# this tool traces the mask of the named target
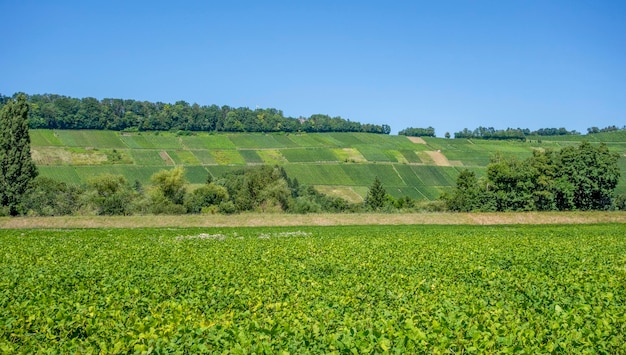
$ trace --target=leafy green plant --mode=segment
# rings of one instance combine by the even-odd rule
[[[626,319],[625,268],[626,242],[621,224],[563,226],[375,226],[271,228],[4,230],[0,238],[0,351],[7,353],[281,353],[607,353],[616,354],[624,352]]]

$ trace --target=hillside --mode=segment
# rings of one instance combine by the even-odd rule
[[[340,196],[355,202],[362,199],[376,176],[380,178],[388,193],[396,197],[407,195],[419,200],[434,200],[443,191],[453,186],[459,171],[467,168],[483,174],[491,156],[497,152],[522,158],[531,156],[533,149],[559,148],[566,145],[577,144],[583,139],[593,142],[604,141],[611,151],[618,152],[622,157],[619,162],[622,174],[617,192],[626,193],[626,133],[622,131],[587,136],[547,137],[532,138],[527,142],[512,142],[433,138],[416,138],[363,133],[293,133],[289,134],[233,133],[182,135],[166,132],[124,132],[81,130],[31,130],[32,153],[41,175],[72,183],[82,184],[91,176],[107,173],[122,174],[131,182],[136,180],[148,185],[150,176],[157,171],[181,165],[186,167],[188,180],[193,184],[204,184],[209,173],[216,178],[228,171],[249,165],[276,164],[283,166],[289,175],[298,179],[300,183],[314,186],[322,192]]]

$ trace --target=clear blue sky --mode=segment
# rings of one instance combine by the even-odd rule
[[[191,103],[276,108],[293,117],[322,113],[364,123],[391,124],[393,134],[406,127],[435,127],[437,136],[479,126],[537,128],[564,127],[585,133],[590,126],[626,125],[626,0],[552,1],[548,0],[446,1],[138,1],[0,1],[0,94],[9,95],[19,91],[31,94],[55,93],[74,97],[117,98],[169,102],[183,100]]]

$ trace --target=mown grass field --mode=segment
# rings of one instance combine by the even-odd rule
[[[376,176],[380,178],[388,192],[395,197],[408,196],[423,200],[436,200],[442,192],[452,187],[460,170],[468,168],[482,176],[491,157],[497,152],[522,158],[529,157],[535,149],[558,149],[566,145],[577,144],[585,138],[592,142],[605,142],[611,150],[622,156],[619,163],[623,175],[616,192],[626,193],[626,138],[622,131],[579,137],[534,137],[528,142],[507,142],[455,139],[427,138],[416,144],[406,137],[358,133],[276,134],[225,133],[221,134],[198,133],[193,136],[178,136],[169,132],[139,132],[32,130],[31,135],[33,155],[42,175],[77,184],[84,183],[89,177],[104,171],[122,174],[132,183],[136,180],[144,184],[149,184],[150,175],[156,171],[182,165],[188,169],[187,177],[192,184],[202,184],[209,173],[216,178],[224,172],[250,165],[283,165],[290,175],[303,183],[316,186],[325,191],[343,191],[343,195],[364,196]]]
[[[526,354],[549,353],[595,353],[618,354],[626,352],[626,240],[623,224],[578,225],[419,226],[243,227],[116,229],[20,229],[0,231],[0,351],[4,353],[341,353],[507,353]]]

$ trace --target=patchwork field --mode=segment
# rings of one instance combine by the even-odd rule
[[[380,226],[215,228],[2,230],[0,236],[0,352],[6,353],[340,353],[525,353],[595,353],[624,354],[626,339],[626,241],[623,224],[590,225],[456,226]]]
[[[408,137],[357,133],[279,134],[254,134],[240,133],[220,134],[198,133],[192,136],[181,136],[168,132],[136,132],[31,130],[33,156],[42,175],[77,184],[83,183],[91,176],[105,172],[122,174],[131,182],[137,181],[148,185],[151,174],[162,169],[170,169],[175,166],[186,166],[187,177],[193,185],[205,182],[207,173],[217,178],[224,172],[250,165],[268,164],[284,166],[287,172],[302,183],[315,186],[321,190],[343,196],[363,198],[375,177],[379,177],[388,193],[397,197],[407,195],[416,199],[431,200],[438,198],[440,194],[453,186],[460,170],[467,168],[482,176],[491,157],[497,152],[522,158],[530,156],[535,149],[557,148],[581,142],[582,137],[532,139],[527,143],[434,138],[412,139]],[[626,140],[622,131],[588,136],[591,142],[602,141],[622,156],[619,162],[623,174],[617,192],[626,193]]]

